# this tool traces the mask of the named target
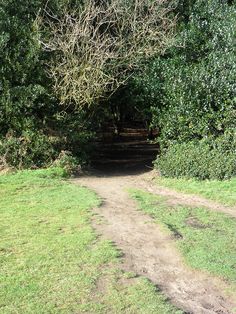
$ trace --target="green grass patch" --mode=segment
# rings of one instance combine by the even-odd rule
[[[149,214],[169,232],[176,238],[176,242],[188,264],[197,269],[204,270],[228,280],[232,287],[236,288],[236,220],[223,214],[210,211],[204,208],[192,208],[179,206],[175,207],[170,206],[166,203],[166,199],[162,197],[137,190],[131,191],[131,195],[137,200],[142,210]]]
[[[5,314],[14,313],[26,314],[65,313],[179,313],[154,286],[145,279],[137,278],[129,278],[119,270],[119,252],[110,242],[99,240],[91,226],[91,208],[99,205],[100,201],[94,193],[82,187],[63,181],[65,174],[60,168],[46,170],[25,171],[14,174],[0,176],[0,312]]]
[[[219,202],[225,205],[236,205],[236,178],[230,179],[232,180],[220,181],[214,180],[210,181],[206,180],[204,181],[200,181],[189,179],[176,179],[162,178],[158,178],[157,181],[158,184],[166,187],[174,189],[178,191],[194,194],[197,194],[209,199]]]

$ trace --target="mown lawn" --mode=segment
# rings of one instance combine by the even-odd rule
[[[211,211],[204,208],[192,208],[181,206],[172,206],[168,205],[165,198],[138,190],[129,191],[133,197],[138,202],[140,209],[149,214],[155,219],[157,223],[162,225],[166,231],[170,233],[176,241],[178,247],[184,256],[187,263],[194,268],[207,271],[211,273],[227,280],[232,285],[232,289],[236,291],[236,219],[227,216],[221,213]]]
[[[222,181],[212,180],[214,181],[201,181],[186,179],[178,179],[162,178],[158,178],[157,181],[158,184],[170,188],[183,192],[200,195],[212,200],[219,202],[225,205],[234,206],[236,205],[236,177],[230,180]]]
[[[0,176],[0,312],[5,314],[12,313],[28,314],[65,313],[161,313],[179,313],[151,283],[144,279],[135,277],[119,270],[119,254],[117,250],[110,242],[100,240],[95,233],[91,226],[91,208],[99,205],[99,200],[95,193],[62,180],[63,170],[54,168],[49,170],[26,171],[15,174],[4,175]]]

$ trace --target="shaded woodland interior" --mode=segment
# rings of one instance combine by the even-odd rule
[[[92,160],[92,166],[93,168],[105,171],[116,171],[123,172],[147,169],[153,167],[152,163],[155,159],[159,150],[159,146],[153,142],[154,139],[157,134],[157,130],[149,130],[142,121],[125,121],[119,125],[119,132],[117,129],[112,123],[105,124],[100,132],[98,132]]]

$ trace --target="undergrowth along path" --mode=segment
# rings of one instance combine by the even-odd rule
[[[94,209],[98,219],[94,219],[94,226],[103,238],[112,240],[123,253],[123,268],[128,271],[132,271],[149,279],[159,287],[170,299],[176,306],[182,309],[187,313],[206,314],[220,313],[225,314],[231,314],[235,306],[223,291],[227,289],[227,285],[223,281],[203,272],[190,269],[184,262],[182,257],[175,247],[174,240],[157,225],[150,216],[144,214],[137,210],[137,205],[128,195],[127,189],[132,188],[155,189],[150,181],[152,174],[114,175],[104,175],[97,173],[86,175],[72,181],[96,191],[103,201],[102,206]],[[170,201],[173,202],[177,195],[175,191],[175,198],[171,196]],[[212,205],[211,201],[204,206]],[[211,208],[218,210],[221,207]],[[157,187],[156,193],[160,193]],[[192,205],[197,206],[196,202]]]

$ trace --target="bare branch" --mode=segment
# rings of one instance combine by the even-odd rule
[[[39,19],[39,28],[49,30],[50,35],[47,41],[41,43],[44,50],[53,52],[52,62],[48,66],[48,72],[54,83],[54,88],[62,104],[73,103],[77,106],[89,105],[110,94],[126,81],[143,60],[164,52],[170,43],[175,25],[175,18],[170,18],[170,12],[172,8],[171,2],[166,0],[103,0],[99,1],[87,0],[83,8],[76,11],[65,10],[59,18],[45,9],[45,15]]]

